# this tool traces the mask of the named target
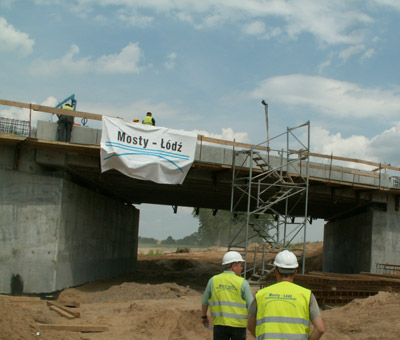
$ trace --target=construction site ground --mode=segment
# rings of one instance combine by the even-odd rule
[[[200,319],[201,297],[207,282],[211,276],[221,271],[220,261],[227,248],[210,248],[206,249],[192,249],[187,253],[176,253],[174,249],[158,249],[165,254],[158,256],[145,255],[152,249],[139,249],[138,271],[128,276],[89,283],[78,287],[67,289],[53,296],[54,300],[47,301],[39,297],[26,297],[0,296],[0,340],[39,339],[76,339],[151,340],[212,339],[212,331],[203,326]],[[355,300],[346,304],[321,304],[321,309],[326,328],[323,339],[330,340],[360,339],[364,340],[387,339],[400,339],[400,293],[392,291],[388,283],[385,290],[365,298]],[[321,271],[322,259],[322,243],[308,243],[307,248],[307,271],[317,273]],[[251,287],[255,293],[260,287],[255,285]],[[249,333],[247,339],[255,339]],[[65,308],[57,311],[57,306]],[[153,254],[157,249],[152,247]]]

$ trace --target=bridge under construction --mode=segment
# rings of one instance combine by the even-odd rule
[[[24,291],[29,293],[54,291],[86,282],[131,272],[135,270],[140,212],[134,205],[144,203],[172,205],[176,210],[180,206],[227,210],[249,216],[267,214],[273,216],[274,225],[262,229],[247,218],[245,240],[233,236],[228,248],[242,248],[246,257],[254,255],[248,252],[247,245],[256,234],[266,241],[258,250],[266,258],[268,253],[288,246],[296,235],[303,233],[303,241],[307,242],[307,230],[316,218],[325,219],[323,270],[327,272],[345,273],[376,272],[379,265],[386,264],[399,265],[400,218],[399,211],[400,189],[397,173],[400,169],[389,165],[355,159],[312,153],[309,146],[309,123],[288,130],[282,134],[283,143],[278,142],[279,148],[272,147],[273,138],[258,146],[198,136],[194,162],[182,185],[160,184],[128,177],[115,170],[102,173],[100,167],[100,150],[101,130],[77,126],[73,128],[71,141],[67,143],[55,141],[57,124],[39,121],[34,131],[32,127],[32,115],[35,111],[71,115],[87,119],[102,120],[102,115],[1,100],[0,104],[28,109],[29,117],[26,124],[4,120],[0,125],[0,171],[1,185],[0,258],[1,262],[0,293],[10,293],[10,284],[17,276],[24,281]],[[248,275],[261,271],[261,276],[268,273],[268,262],[260,261],[257,268],[245,268]],[[304,141],[295,134],[305,128]],[[4,131],[14,124],[13,130]]]

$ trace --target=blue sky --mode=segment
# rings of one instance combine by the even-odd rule
[[[152,111],[157,125],[196,132],[214,137],[257,144],[266,139],[264,108],[259,102],[264,98],[269,104],[269,123],[271,136],[307,121],[311,121],[311,151],[370,160],[399,166],[398,147],[400,140],[400,63],[400,0],[394,0],[301,0],[206,0],[200,1],[178,0],[95,0],[38,0],[34,1],[0,0],[0,98],[53,106],[74,92],[78,101],[78,110],[125,118],[130,121],[135,117],[143,118],[146,111]],[[141,236],[182,237],[196,230],[197,226],[190,216],[190,209],[180,209],[178,215],[172,215],[172,207],[142,206]],[[27,112],[0,106],[0,115],[23,119]],[[41,114],[34,119],[52,120],[47,114]],[[89,126],[96,127],[96,122],[89,122]]]

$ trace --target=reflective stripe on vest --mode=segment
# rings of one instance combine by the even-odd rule
[[[214,325],[221,325],[233,327],[240,327],[244,328],[247,327],[247,323],[248,315],[246,301],[241,296],[241,289],[244,279],[233,273],[223,273],[213,277],[212,286],[212,295],[209,301],[210,310],[213,320]]]
[[[309,305],[311,295],[311,291],[302,287],[287,281],[283,281],[260,290],[256,295],[257,305],[256,340],[275,339],[290,339],[299,340],[308,339],[310,330]]]
[[[152,117],[148,116],[146,116],[143,120],[143,122],[141,123],[148,125],[153,125]]]

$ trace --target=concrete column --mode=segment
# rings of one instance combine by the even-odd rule
[[[379,263],[400,265],[400,211],[396,210],[395,203],[395,195],[389,195],[388,200],[387,211],[374,211],[372,223],[373,223],[372,241],[371,264],[371,272],[376,272],[376,264]]]
[[[395,208],[395,196],[388,194],[387,207],[386,211],[371,207],[366,212],[329,223],[325,224],[324,235],[323,271],[341,273],[352,273],[367,272],[376,273],[376,264],[380,263],[400,265],[400,213]]]
[[[28,166],[32,160],[30,151],[25,153],[21,160],[21,170],[17,171],[12,170],[14,151],[4,147],[3,156],[9,153],[10,157],[2,157],[0,165],[0,293],[41,293],[52,292],[91,281],[129,273],[135,270],[137,257],[139,210],[133,207],[80,186],[60,177],[39,174],[39,169]]]

